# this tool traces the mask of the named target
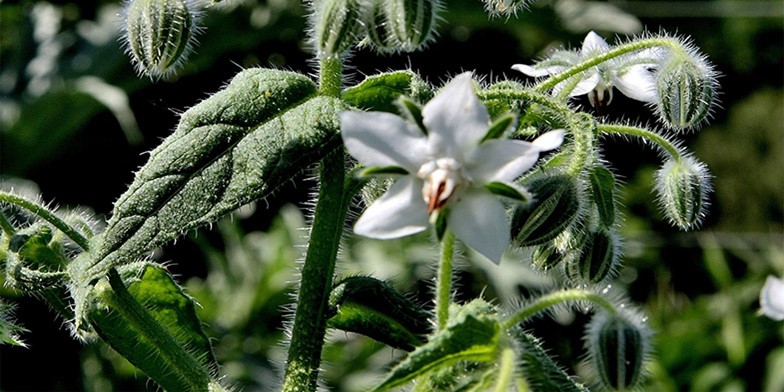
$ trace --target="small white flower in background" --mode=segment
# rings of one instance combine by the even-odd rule
[[[400,176],[387,192],[369,206],[355,224],[354,232],[363,236],[382,239],[397,238],[423,231],[431,225],[430,218],[433,213],[445,213],[447,225],[462,242],[497,263],[510,242],[510,226],[503,203],[484,185],[494,183],[501,183],[514,189],[510,183],[535,164],[540,152],[558,148],[565,133],[561,130],[548,132],[531,143],[503,138],[484,140],[490,125],[490,119],[487,110],[474,93],[470,72],[456,77],[432,100],[422,108],[422,118],[427,134],[415,124],[393,114],[381,112],[344,112],[340,115],[342,136],[348,152],[360,162],[369,167],[395,167],[406,173]]]
[[[557,85],[554,90],[555,95],[564,88],[568,88],[574,84],[569,95],[573,97],[588,94],[588,99],[592,106],[600,108],[609,104],[612,100],[614,87],[630,98],[643,102],[654,103],[657,99],[655,78],[651,71],[659,63],[657,52],[652,50],[645,50],[636,53],[616,58],[602,63],[583,72],[578,81],[571,78]],[[541,77],[554,75],[562,72],[578,63],[609,51],[611,47],[597,34],[592,31],[585,38],[580,52],[564,50],[557,51],[548,58],[532,66],[521,64],[512,65],[512,69],[519,71],[531,77]]]
[[[774,320],[780,321],[784,319],[784,276],[781,280],[773,276],[768,276],[760,294],[760,299],[761,313]]]

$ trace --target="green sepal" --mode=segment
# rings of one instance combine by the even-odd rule
[[[518,206],[514,211],[512,219],[512,235],[520,246],[528,246],[542,244],[553,239],[569,227],[578,215],[580,202],[577,187],[571,177],[564,175],[556,175],[536,178],[525,184],[534,199],[532,202]]]
[[[485,189],[494,194],[500,196],[518,201],[522,203],[527,203],[530,199],[524,195],[521,191],[510,185],[502,182],[491,182],[484,185]]]
[[[516,117],[513,113],[510,112],[500,117],[493,122],[490,126],[486,134],[482,140],[483,143],[488,140],[495,139],[502,137],[507,130],[514,124]]]
[[[429,313],[397,291],[389,284],[374,278],[357,276],[344,279],[333,288],[329,300],[329,327],[362,334],[393,347],[409,351],[425,342],[425,335],[430,332],[431,325]]]
[[[10,238],[9,250],[18,253],[19,257],[26,262],[35,264],[38,267],[42,267],[52,269],[60,269],[66,265],[68,260],[63,253],[62,244],[53,240],[53,233],[50,227],[39,222],[18,231]]]
[[[595,166],[589,173],[592,192],[594,202],[597,208],[600,220],[604,227],[609,228],[613,226],[615,222],[615,200],[614,196],[615,178],[610,170],[602,166]]]
[[[532,391],[588,392],[588,390],[585,386],[575,383],[572,379],[552,358],[541,345],[540,341],[535,336],[517,329],[513,334],[519,346],[519,351],[520,355],[518,363],[519,374],[524,378]]]
[[[412,121],[416,123],[420,130],[426,135],[429,133],[423,121],[422,109],[419,104],[412,100],[406,97],[402,97],[399,99],[399,103],[404,111]]]
[[[126,359],[167,391],[208,391],[215,382],[210,375],[210,369],[217,369],[217,364],[208,338],[202,329],[201,323],[196,314],[194,300],[185,294],[166,271],[156,265],[144,263],[134,263],[123,266],[118,270],[110,270],[109,279],[101,280],[93,289],[88,312],[88,321],[99,336]]]
[[[396,72],[384,73],[368,77],[359,84],[345,90],[341,98],[350,105],[362,109],[367,110],[388,112],[397,114],[399,110],[396,103],[401,96],[416,96],[424,83],[419,76],[410,71],[394,71]]]
[[[426,344],[420,346],[390,371],[386,379],[372,391],[383,391],[400,386],[420,376],[456,365],[463,361],[489,362],[495,359],[499,345],[501,330],[500,323],[495,314],[495,309],[488,303],[479,298],[465,305],[453,305],[450,309],[450,321],[444,329],[434,333]]]
[[[433,223],[436,236],[438,242],[441,242],[443,239],[447,229],[448,229],[448,224],[446,215],[446,211],[436,211],[435,214],[434,223]]]
[[[565,255],[558,251],[552,243],[548,243],[537,246],[534,250],[531,257],[533,265],[537,268],[543,271],[548,271],[560,264],[565,257]]]
[[[568,264],[568,272],[571,277],[585,283],[592,284],[598,284],[617,270],[620,259],[618,253],[617,246],[610,233],[605,230],[598,230],[588,234],[583,245],[580,255]]]
[[[370,167],[362,169],[358,171],[357,176],[361,178],[372,176],[385,175],[405,175],[409,174],[408,171],[401,167],[397,166],[387,166],[385,167]]]

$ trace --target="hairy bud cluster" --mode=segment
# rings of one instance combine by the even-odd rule
[[[657,110],[664,123],[671,128],[681,130],[692,129],[708,118],[715,103],[716,92],[718,87],[717,74],[710,63],[701,55],[691,48],[686,47],[683,51],[671,51],[670,55],[665,57],[658,70],[656,78],[656,87],[658,98]]]
[[[399,51],[414,51],[423,47],[435,37],[436,26],[439,18],[438,14],[443,9],[441,0],[324,0],[315,3],[312,15],[312,24],[314,43],[320,57],[341,55],[357,44],[367,45],[381,53],[391,53]]]
[[[679,159],[669,159],[657,173],[656,184],[656,190],[659,201],[664,212],[670,221],[682,229],[687,230],[698,226],[705,214],[708,204],[708,195],[710,191],[710,176],[705,165],[694,158],[689,156],[683,156]]]
[[[572,178],[566,175],[556,175],[547,177],[537,178],[524,185],[534,197],[533,201],[527,204],[518,206],[513,213],[512,222],[512,234],[519,246],[539,245],[552,240],[569,227],[578,215],[580,203],[579,191]]]
[[[129,54],[139,73],[155,78],[163,77],[172,73],[185,61],[193,46],[195,34],[198,30],[197,23],[200,17],[199,8],[195,1],[187,0],[131,0],[125,2],[124,13],[124,32],[123,37]]]
[[[650,331],[641,317],[624,308],[619,308],[615,314],[603,313],[597,314],[587,327],[586,342],[588,350],[590,364],[603,387],[609,390],[631,390],[641,382],[645,375],[644,364],[648,357],[650,349]]]

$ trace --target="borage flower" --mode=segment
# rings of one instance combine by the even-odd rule
[[[568,95],[572,97],[588,94],[588,99],[592,106],[600,108],[609,104],[613,97],[613,86],[630,98],[640,101],[650,103],[656,102],[657,98],[655,78],[651,70],[659,64],[657,51],[652,50],[646,50],[618,57],[601,63],[596,66],[592,67],[578,75],[579,81],[572,78],[558,84],[554,89],[556,93],[564,88],[572,88]],[[548,58],[532,66],[523,64],[515,64],[511,68],[532,77],[544,77],[558,74],[579,63],[607,52],[611,49],[607,42],[592,30],[585,38],[580,52],[564,50],[556,51]]]
[[[773,276],[768,276],[760,294],[760,299],[761,313],[770,318],[779,321],[784,320],[784,276],[781,280]]]
[[[447,226],[461,241],[498,264],[510,241],[510,227],[503,204],[494,194],[523,198],[522,192],[510,183],[535,164],[540,152],[557,148],[563,140],[563,131],[551,131],[541,136],[532,143],[495,137],[500,135],[495,126],[491,127],[487,110],[474,93],[470,73],[465,73],[458,76],[421,110],[423,128],[396,115],[380,112],[341,112],[341,128],[343,140],[349,153],[360,162],[383,173],[393,173],[401,175],[387,192],[369,206],[357,221],[354,228],[355,233],[367,237],[383,239],[396,238],[420,232],[428,228],[438,213],[446,218]]]

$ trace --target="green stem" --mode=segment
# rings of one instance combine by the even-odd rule
[[[615,314],[616,310],[613,304],[601,295],[591,291],[576,289],[571,289],[551,293],[539,298],[534,302],[521,309],[514,314],[505,319],[502,323],[502,329],[507,330],[549,307],[566,302],[573,301],[590,301],[600,306],[610,313]]]
[[[635,136],[654,143],[660,147],[674,159],[679,161],[681,158],[681,154],[678,148],[665,138],[658,134],[649,130],[637,127],[623,125],[601,124],[598,127],[600,133],[626,135]]]
[[[352,193],[346,189],[354,180],[350,178],[345,182],[344,152],[339,149],[327,155],[321,164],[319,199],[315,209],[313,224],[310,235],[310,241],[305,260],[301,273],[301,280],[284,381],[283,392],[316,391],[318,374],[327,321],[325,314],[332,285],[337,251],[342,232],[347,209]]]
[[[491,90],[481,91],[477,93],[478,97],[483,101],[492,100],[520,100],[541,105],[555,112],[565,119],[570,119],[575,113],[566,105],[549,96],[539,92],[528,89],[495,89]]]
[[[663,47],[682,52],[683,48],[680,42],[671,38],[664,37],[662,38],[653,38],[640,40],[631,42],[617,46],[605,52],[592,57],[581,62],[562,72],[548,78],[536,85],[534,89],[539,92],[546,92],[565,80],[611,59],[639,50],[657,47]]]
[[[28,200],[10,193],[0,191],[0,202],[10,203],[29,211],[48,222],[60,230],[85,251],[89,250],[89,240],[83,236],[76,230],[67,223],[46,208]]]
[[[320,61],[319,82],[319,94],[328,96],[339,97],[342,90],[342,84],[343,80],[342,75],[342,62],[338,57],[334,56],[323,59]]]
[[[176,377],[188,383],[190,390],[197,391],[201,390],[206,391],[212,382],[208,370],[202,366],[181,346],[177,342],[129,292],[116,269],[110,268],[108,275],[108,279],[114,294],[107,299],[117,302],[112,308],[122,313],[123,318],[129,322],[143,337],[153,343],[158,349],[157,353],[166,359],[166,362],[176,369]]]
[[[494,392],[505,392],[509,390],[509,386],[511,382],[514,371],[515,363],[515,353],[513,349],[509,347],[507,347],[502,350],[500,364],[498,372],[496,387],[495,386]]]
[[[597,128],[595,119],[591,115],[584,113],[580,113],[574,119],[568,127],[574,138],[571,158],[566,169],[566,173],[576,179],[582,170],[587,166],[588,160],[595,156],[595,146],[596,136],[594,132]]]
[[[455,238],[453,233],[447,229],[441,241],[441,254],[436,285],[436,310],[437,330],[443,330],[447,324],[449,316],[449,307],[451,300],[451,290],[454,250],[454,246]]]

